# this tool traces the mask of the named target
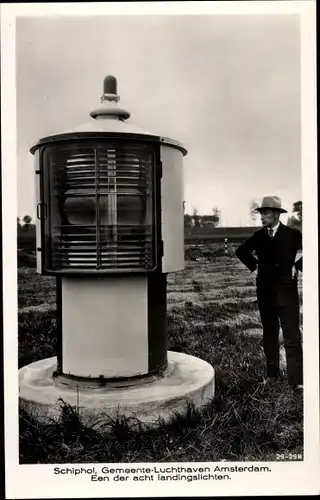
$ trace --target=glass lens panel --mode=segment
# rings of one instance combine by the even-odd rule
[[[95,199],[94,197],[86,198],[82,198],[81,195],[77,197],[71,197],[69,192],[66,192],[66,197],[63,205],[63,209],[65,217],[65,222],[70,225],[78,225],[82,224],[87,225],[91,225],[95,223],[96,212]]]
[[[101,143],[84,146],[80,145],[53,146],[45,150],[44,165],[45,200],[48,206],[48,218],[45,222],[46,244],[46,261],[47,269],[58,270],[68,270],[87,269],[98,270],[118,268],[123,269],[151,269],[155,264],[154,165],[154,151],[149,147],[142,145],[125,146],[119,143]]]
[[[146,216],[146,208],[145,199],[141,196],[139,196],[140,192],[136,193],[132,193],[132,195],[123,196],[119,193],[117,198],[118,218],[118,224],[126,226],[127,225],[132,226],[141,225],[145,224]]]

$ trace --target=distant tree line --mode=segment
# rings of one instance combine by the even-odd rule
[[[184,214],[184,227],[215,227],[219,226],[221,218],[221,211],[216,207],[212,209],[212,215],[202,215],[198,213],[198,209],[194,207],[192,215],[188,214]]]
[[[288,223],[287,221],[288,226],[296,228],[302,231],[302,201],[298,201],[293,204],[293,208],[292,210],[293,214],[292,216],[288,218]]]
[[[23,224],[18,216],[17,221],[17,239],[18,249],[23,250],[27,252],[36,252],[36,226],[32,222],[32,217],[28,215],[25,215],[22,220]]]

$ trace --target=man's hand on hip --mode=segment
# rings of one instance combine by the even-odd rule
[[[298,271],[295,265],[292,267],[292,278],[295,279],[293,278],[297,277],[298,273]]]

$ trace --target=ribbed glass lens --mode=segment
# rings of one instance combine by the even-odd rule
[[[71,193],[66,192],[66,197],[64,203],[63,209],[65,213],[66,220],[70,225],[89,224],[94,224],[96,217],[96,207],[94,198],[84,198],[68,197]]]
[[[105,143],[91,146],[70,145],[62,147],[53,146],[46,149],[44,155],[44,171],[45,201],[49,209],[49,218],[45,221],[46,243],[45,252],[47,270],[69,271],[79,269],[103,270],[112,269],[152,269],[155,265],[155,224],[154,179],[155,156],[152,148],[145,146],[126,146]]]

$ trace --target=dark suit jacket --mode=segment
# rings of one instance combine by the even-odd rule
[[[298,301],[297,278],[292,278],[292,271],[293,265],[302,272],[302,257],[295,263],[296,254],[298,250],[302,250],[302,235],[299,230],[291,228],[281,223],[273,239],[269,237],[267,229],[263,228],[257,231],[242,245],[237,248],[236,255],[252,272],[258,268],[257,279],[257,295],[260,305],[299,305]]]

